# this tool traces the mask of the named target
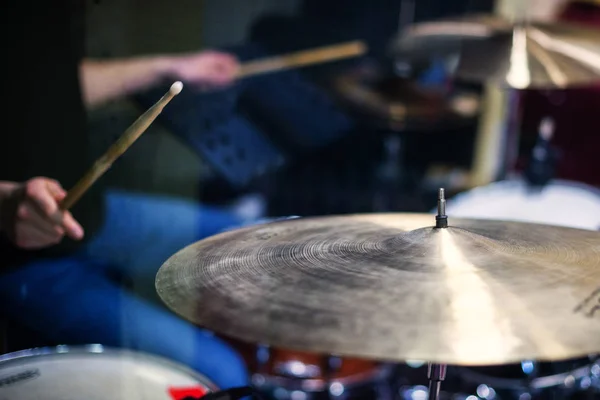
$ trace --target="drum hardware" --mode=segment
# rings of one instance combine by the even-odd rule
[[[554,131],[554,124],[552,119],[547,117],[541,121],[539,132],[539,136],[531,155],[529,163],[523,174],[526,181],[535,188],[543,187],[551,181],[555,174],[556,167],[557,151],[551,145],[551,141]]]
[[[448,217],[446,214],[446,208],[445,189],[441,188],[438,193],[438,197],[437,214],[435,218],[436,222],[435,226],[437,229],[444,228],[448,228]]]
[[[454,392],[477,394],[480,398],[498,398],[502,400],[526,398],[560,398],[569,399],[573,397],[589,395],[591,399],[600,394],[600,381],[598,380],[600,369],[596,356],[576,361],[579,366],[569,366],[567,361],[565,366],[557,366],[552,363],[542,363],[527,361],[511,366],[500,366],[496,368],[461,368],[455,371],[457,375],[453,383],[459,382],[457,387],[453,387]]]
[[[523,174],[528,165],[531,155],[531,150],[539,139],[539,122],[548,116],[552,117],[555,122],[555,127],[551,141],[549,161],[553,162],[554,178],[582,183],[600,188],[600,176],[597,172],[600,168],[600,160],[596,156],[595,150],[600,144],[600,137],[590,128],[593,124],[595,117],[594,111],[600,103],[598,95],[598,89],[595,85],[585,88],[575,88],[563,91],[554,90],[550,91],[528,91],[521,94],[522,110],[522,126],[519,141],[515,146],[519,153],[518,159],[508,163],[512,175]]]
[[[429,383],[429,387],[428,396],[429,400],[438,400],[440,394],[441,384],[445,380],[447,371],[447,365],[441,364],[429,363],[427,372]],[[440,188],[438,194],[438,201],[435,229],[448,229],[448,217],[446,214],[446,207],[445,192],[443,188]]]
[[[571,400],[585,398],[597,398],[600,394],[600,360],[595,355],[581,359],[555,363],[551,362],[523,361],[517,364],[503,365],[488,367],[457,367],[449,366],[446,378],[440,392],[439,399],[450,400],[513,400],[534,399],[558,399]],[[413,366],[405,365],[398,370],[399,397],[405,400],[424,399],[428,397],[429,389],[424,383],[420,376],[425,373],[421,367],[417,371]]]
[[[429,384],[428,399],[431,400],[438,400],[440,394],[441,384],[446,379],[447,366],[440,364],[434,364],[430,363],[428,367],[428,378],[430,382]],[[435,226],[439,228],[443,228],[445,226]],[[439,213],[437,217],[441,217]]]

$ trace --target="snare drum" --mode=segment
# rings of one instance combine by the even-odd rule
[[[554,225],[591,230],[600,230],[600,190],[588,185],[569,181],[555,181],[538,190],[532,190],[523,180],[510,180],[493,183],[461,194],[447,201],[446,213],[451,223],[453,217],[508,220]],[[568,361],[552,363],[538,363],[531,361],[524,361],[519,364],[474,368],[456,368],[452,388],[453,392],[468,393],[464,397],[504,400],[543,398],[573,398],[578,395],[600,396],[600,364],[593,356]]]
[[[283,400],[290,399],[329,399],[333,398],[346,399],[372,399],[385,400],[393,398],[392,378],[393,366],[365,360],[320,355],[309,353],[265,346],[256,346],[248,344],[235,342],[235,346],[244,357],[252,374],[252,381],[255,387],[271,399]]]
[[[132,351],[112,349],[107,349],[99,345],[80,347],[61,346],[54,348],[44,348],[27,350],[0,356],[0,399],[5,400],[155,400],[182,400],[188,396],[199,397],[217,390],[216,386],[205,377],[186,367],[162,358]]]

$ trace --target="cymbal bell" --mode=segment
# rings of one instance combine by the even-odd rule
[[[487,365],[511,363],[527,359],[556,361],[600,352],[600,232],[524,223],[450,218],[448,228],[434,228],[434,215],[389,213],[307,218],[303,218],[248,227],[220,234],[190,245],[168,259],[157,274],[156,285],[160,297],[171,310],[191,322],[236,339],[298,350],[385,361],[419,360],[458,365]]]
[[[458,62],[454,74],[457,78],[468,81],[494,83],[504,87],[519,89],[536,88],[563,88],[591,84],[600,81],[600,29],[593,29],[574,24],[527,21],[512,23],[502,18],[485,15],[476,15],[466,18],[423,23],[411,26],[393,43],[391,51],[397,59],[415,60],[436,55],[448,56],[454,54],[458,56]]]

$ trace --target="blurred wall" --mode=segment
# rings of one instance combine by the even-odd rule
[[[202,38],[203,28],[201,23],[202,19],[204,0],[177,0],[175,5],[171,2],[163,0],[86,0],[88,4],[87,11],[87,24],[88,56],[116,57],[159,52],[174,52],[194,50],[202,45]]]
[[[202,18],[203,26],[203,40],[205,45],[211,47],[220,46],[224,46],[241,42],[245,39],[249,28],[254,20],[265,13],[276,13],[284,15],[293,15],[298,12],[302,0],[204,0],[204,10]]]

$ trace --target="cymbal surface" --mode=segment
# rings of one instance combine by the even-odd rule
[[[600,29],[594,29],[574,24],[528,21],[513,23],[498,17],[476,15],[471,17],[452,20],[445,20],[416,24],[408,29],[393,45],[393,51],[397,57],[424,58],[428,54],[443,53],[447,55],[451,53],[461,54],[454,74],[459,79],[478,82],[490,82],[517,89],[536,88],[561,88],[584,85],[600,81]]]
[[[573,229],[523,223],[449,218],[449,228],[434,229],[435,217],[431,215],[390,213],[308,218],[284,221],[244,228],[217,235],[191,245],[172,256],[160,269],[156,281],[157,291],[166,305],[187,320],[217,332],[242,340],[307,351],[390,361],[420,360],[458,365],[486,365],[510,363],[526,359],[559,360],[600,352],[600,233]]]

